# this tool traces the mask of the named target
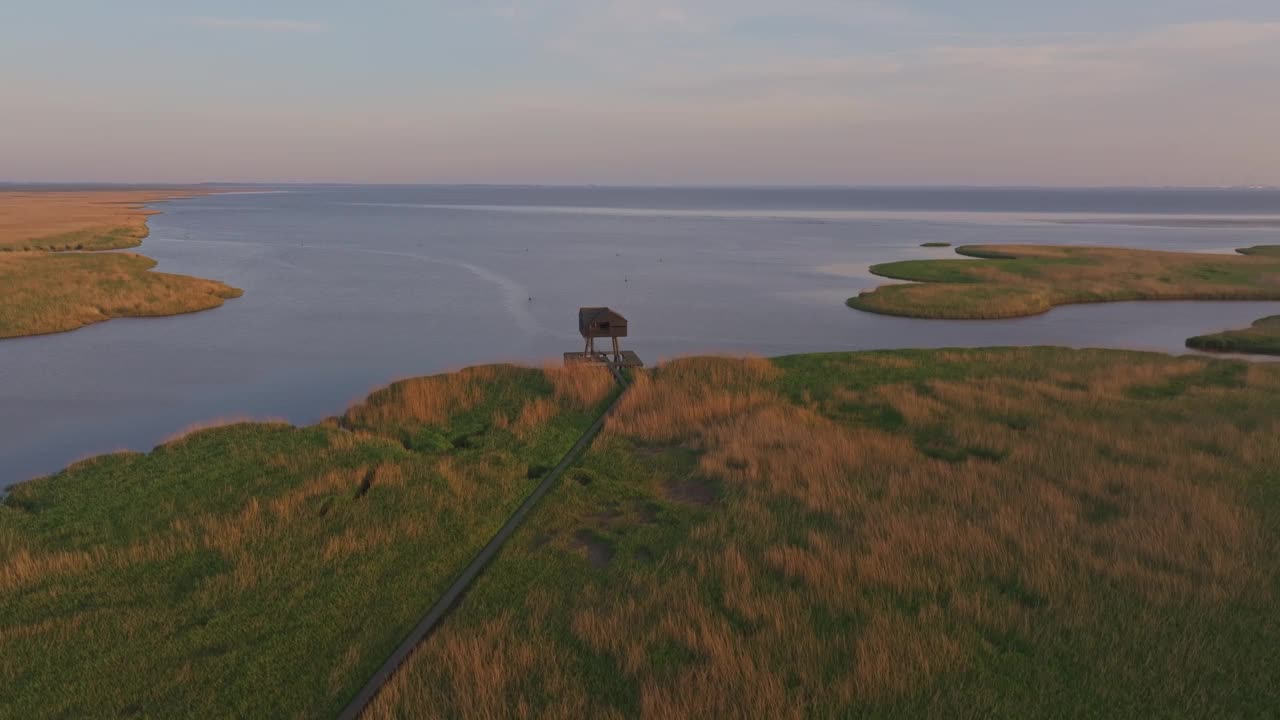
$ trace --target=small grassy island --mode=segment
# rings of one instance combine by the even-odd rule
[[[151,213],[142,204],[189,193],[146,191],[104,191],[70,192],[0,192],[0,338],[62,332],[116,317],[170,315],[209,309],[241,294],[240,290],[215,281],[151,271],[156,262],[132,253],[100,252],[138,246],[147,234],[146,219]]]
[[[1263,256],[1271,256],[1280,257],[1280,245],[1266,245],[1262,246],[1257,246],[1246,248],[1238,249],[1237,252],[1244,255]]]
[[[1280,705],[1280,366],[1128,352],[1023,348],[807,355],[769,360],[689,359],[638,372],[595,443],[532,513],[477,582],[368,707],[368,717],[801,717],[1051,717],[1112,716],[1261,717]],[[530,370],[503,366],[398,383],[317,427],[247,424],[195,432],[144,454],[109,455],[13,488],[0,515],[0,717],[201,716],[332,717],[346,704],[465,564],[617,391],[599,370]]]
[[[921,247],[928,248],[944,248],[951,247],[953,244],[946,242],[926,242],[921,244]]]
[[[1036,315],[1065,304],[1142,300],[1280,300],[1280,247],[1265,246],[1240,251],[1236,256],[1091,247],[993,245],[989,246],[962,246],[955,251],[975,260],[917,260],[876,265],[870,269],[875,275],[916,283],[884,286],[847,300],[851,307],[869,312],[920,318],[955,319],[994,319]]]
[[[1215,334],[1195,337],[1188,339],[1187,346],[1194,349],[1212,352],[1276,355],[1280,355],[1280,316],[1271,316],[1257,321],[1248,329],[1228,331]]]

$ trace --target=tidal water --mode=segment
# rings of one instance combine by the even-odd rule
[[[65,334],[0,341],[0,486],[58,470],[76,459],[118,449],[147,450],[188,425],[229,418],[282,418],[297,423],[315,423],[391,380],[482,363],[556,361],[563,351],[580,349],[575,312],[582,305],[611,305],[629,317],[632,333],[625,346],[649,362],[684,354],[716,352],[778,354],[881,348],[1016,345],[1126,348],[1181,353],[1187,337],[1280,313],[1280,303],[1125,303],[1061,308],[1040,317],[1001,321],[926,321],[875,316],[845,308],[844,299],[883,282],[866,272],[870,264],[900,259],[949,257],[951,250],[920,248],[924,242],[1084,244],[1209,252],[1280,241],[1280,191],[1141,191],[411,187],[272,187],[160,204],[141,252],[159,261],[159,270],[217,279],[244,289],[246,295],[216,310],[179,317],[113,320]]]

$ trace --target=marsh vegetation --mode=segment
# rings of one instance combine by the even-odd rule
[[[174,194],[149,191],[105,191],[69,193],[68,192],[0,193],[0,338],[62,332],[115,317],[170,315],[209,309],[241,294],[240,290],[219,282],[179,275],[150,272],[156,262],[142,256],[126,253],[97,252],[137,246],[147,234],[146,219],[151,213],[142,205]]]
[[[448,583],[596,416],[615,388],[611,377],[601,369],[537,370],[496,366],[398,383],[373,394],[341,416],[311,427],[250,423],[198,430],[177,437],[145,455],[125,453],[91,459],[53,476],[15,486],[0,507],[0,681],[0,717],[243,717],[321,717],[334,715],[401,640]]]
[[[1190,338],[1187,342],[1188,347],[1202,351],[1248,354],[1280,355],[1280,316],[1270,316],[1256,321],[1250,328],[1233,330]]]
[[[132,191],[101,190],[76,192],[47,191],[27,192],[0,192],[0,251],[56,251],[121,249],[139,245],[148,234],[146,219],[157,211],[145,209],[145,204],[176,197],[191,197],[200,193],[187,191]]]
[[[1258,716],[1280,704],[1280,615],[1280,366],[1124,352],[1034,349],[851,353],[764,359],[697,358],[638,373],[604,432],[367,711],[371,717],[618,717],[952,716],[973,712],[1002,717],[1112,715]],[[14,489],[0,509],[0,672],[0,714],[331,716],[348,701],[464,565],[609,401],[615,389],[608,374],[590,368],[534,370],[500,366],[396,383],[321,425],[244,424],[185,433],[147,454],[106,455]]]
[[[994,319],[1036,315],[1065,304],[1144,300],[1280,300],[1280,254],[1269,246],[1246,249],[1235,255],[1223,255],[1109,248],[1007,245],[958,247],[956,253],[976,259],[905,261],[872,266],[872,274],[913,283],[883,286],[847,300],[852,308],[883,314],[937,319]]]
[[[509,713],[545,717],[872,717],[1259,716],[1280,705],[1280,617],[1274,608],[1280,585],[1280,367],[1098,350],[1011,349],[818,355],[765,360],[693,359],[642,372],[577,472],[590,481],[564,482],[544,503],[437,634],[429,638],[368,711],[369,717],[491,717]]]
[[[186,276],[152,272],[156,261],[131,253],[64,253],[20,252],[0,254],[0,334],[2,338],[61,332],[113,318],[172,315],[219,307],[225,300],[241,296],[241,291],[220,282]]]

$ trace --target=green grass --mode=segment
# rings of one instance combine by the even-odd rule
[[[1248,329],[1227,331],[1209,335],[1194,337],[1187,340],[1187,346],[1194,349],[1215,352],[1280,355],[1280,316],[1270,316],[1257,321]]]
[[[210,309],[242,294],[240,290],[216,281],[153,271],[155,260],[131,253],[45,252],[0,253],[0,338],[63,332],[116,317],[137,317],[171,315]]]
[[[458,606],[375,701],[370,717],[624,716],[685,717],[1266,717],[1280,702],[1280,366],[1113,351],[1021,348],[802,355],[771,360],[689,359],[638,372],[605,431],[534,512]],[[309,428],[252,423],[197,432],[143,455],[109,455],[14,489],[0,513],[0,717],[206,716],[327,717],[342,707],[503,520],[610,399],[609,377],[496,367],[392,385],[341,416]]]
[[[927,242],[921,244],[921,247],[930,248],[943,248],[950,247],[953,245],[951,243],[943,242]]]
[[[0,508],[0,658],[0,717],[326,717],[337,713],[536,483],[528,469],[555,463],[597,415],[601,401],[583,402],[542,371],[497,367],[394,385],[339,419],[303,429],[279,424],[243,424],[196,432],[145,454],[118,454],[87,461],[56,475],[16,486]],[[522,428],[517,419],[529,407],[550,407],[536,427]],[[447,440],[431,447],[404,441],[431,434]]]
[[[1280,245],[1265,245],[1239,249],[1236,252],[1245,255],[1280,256]]]
[[[242,294],[240,290],[216,281],[151,271],[156,262],[132,253],[96,252],[137,246],[148,235],[146,203],[162,199],[173,193],[134,191],[42,192],[0,192],[0,339],[68,331],[116,317],[143,317],[180,314],[210,309]]]
[[[643,375],[604,435],[580,463],[592,482],[565,482],[550,495],[446,623],[375,702],[371,717],[483,716],[519,708],[535,716],[782,717],[1264,717],[1280,704],[1280,615],[1275,605],[1280,578],[1280,446],[1275,441],[1280,405],[1280,368],[1132,353],[1038,349],[804,355],[777,359],[771,372],[728,361],[682,361]],[[593,563],[584,538],[612,553],[607,564]],[[699,501],[671,489],[690,482],[709,490]]]
[[[7,246],[0,246],[0,252],[11,251],[45,251],[52,252],[75,251],[95,251],[123,249],[139,246],[148,234],[148,227],[143,226],[125,226],[109,228],[93,228],[38,237],[24,241],[21,245]]]
[[[1115,301],[1191,299],[1214,300],[1280,300],[1280,255],[1268,246],[1242,251],[1235,256],[1084,247],[1024,246],[964,246],[955,252],[975,259],[905,261],[872,266],[873,274],[916,284],[884,286],[847,300],[850,307],[870,312],[911,317],[947,319],[999,319],[1044,313],[1058,305]]]

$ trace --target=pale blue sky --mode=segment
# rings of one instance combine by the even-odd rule
[[[0,5],[0,180],[640,183],[1171,185],[1280,184],[1280,4],[1274,0],[965,0],[503,0],[391,2],[196,2],[145,0],[9,0]]]

